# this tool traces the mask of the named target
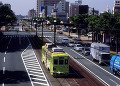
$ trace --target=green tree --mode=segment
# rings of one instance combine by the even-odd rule
[[[80,30],[79,32],[80,28],[84,28],[87,27],[87,22],[85,20],[88,16],[88,14],[78,14],[80,15],[70,17],[70,21],[72,21],[72,22],[77,29],[78,35],[79,38],[79,34]]]
[[[7,25],[9,23],[14,23],[12,22],[16,21],[16,17],[12,10],[7,6],[3,5],[0,7],[0,27],[4,25]]]

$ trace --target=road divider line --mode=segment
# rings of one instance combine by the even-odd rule
[[[5,56],[4,58],[4,63],[5,61]]]
[[[110,79],[112,82],[116,84],[116,86],[120,86],[119,84],[114,81],[115,80]]]
[[[4,83],[1,85],[4,86]]]
[[[5,54],[6,56],[6,52],[5,50]]]
[[[5,67],[3,67],[3,74],[5,74]]]

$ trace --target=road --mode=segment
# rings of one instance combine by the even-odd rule
[[[33,49],[30,42],[29,41],[29,37],[33,37],[36,35],[31,35],[31,33],[27,33],[23,32],[24,33],[16,32],[6,32],[5,31],[4,36],[0,41],[0,64],[0,86],[44,86],[49,86],[48,80],[47,80],[45,75],[43,71],[42,70],[41,66],[38,61]],[[19,32],[20,31],[19,26],[18,27],[14,27],[14,28],[18,28]]]
[[[63,46],[65,45],[61,44],[61,40],[64,38],[66,38],[66,36],[64,35],[59,35],[55,36],[58,38],[56,38],[57,46],[58,46],[64,49],[64,51],[70,55],[72,59],[73,58],[76,59],[76,63],[77,62],[81,65],[85,67],[87,71],[91,72],[93,75],[97,77],[102,81],[108,85],[113,86],[119,86],[120,84],[120,77],[116,76],[111,73],[110,68],[107,64],[107,66],[105,65],[101,66],[97,63],[99,62],[94,62],[92,61],[92,57],[88,56],[84,56],[80,53],[82,52],[78,52],[76,51],[71,47]],[[44,32],[44,37],[46,37],[49,41],[53,42],[54,41],[53,37],[54,39],[54,33],[50,32]],[[41,32],[38,32],[39,35],[41,35]]]

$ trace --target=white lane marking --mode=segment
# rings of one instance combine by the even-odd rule
[[[5,56],[4,58],[4,63],[5,61]]]
[[[27,66],[29,68],[40,69],[40,67],[39,67]]]
[[[31,74],[33,73],[29,74],[30,75],[37,77],[41,78],[39,77],[46,78],[42,75],[45,75],[43,73],[38,75],[39,74],[35,75],[37,74]],[[46,79],[46,81],[47,81],[47,80]]]
[[[44,74],[39,72],[41,71],[37,72],[33,71],[29,71],[29,72],[37,74]]]
[[[6,50],[5,53],[6,55]]]
[[[34,80],[46,81],[48,80],[46,80],[36,78],[31,78]]]
[[[98,67],[106,72],[119,80],[120,80],[120,78],[119,78],[115,76],[111,73],[101,67],[97,65],[93,62],[80,54],[77,52],[71,49],[71,50],[79,55],[84,58]]]
[[[3,74],[5,74],[5,67],[3,67]]]
[[[110,79],[112,82],[116,84],[116,86],[120,86],[119,84],[114,81],[115,80]]]
[[[4,83],[1,85],[4,86]]]
[[[37,82],[33,82],[33,83],[43,85],[41,86],[45,85],[43,86],[47,86],[49,85]]]
[[[30,76],[26,66],[24,62],[23,63],[28,74],[28,76],[30,80],[32,86],[34,86]],[[21,56],[23,61],[24,61],[22,55],[25,50],[30,46],[28,44],[28,47],[22,52]]]
[[[28,71],[28,75],[29,75],[30,79],[33,84],[34,82],[38,84],[38,83],[40,83],[40,82],[35,82],[35,81],[32,81],[32,77],[31,77],[31,74],[33,76],[44,78],[46,79],[46,84],[45,83],[41,83],[42,85],[46,85],[49,86],[49,84],[48,81],[47,81],[46,76],[44,74],[43,70],[41,69],[41,67],[36,56],[32,47],[31,44],[29,44],[29,46],[22,52],[21,56],[26,69]],[[37,61],[33,61],[31,60],[29,61],[29,59],[28,59],[28,62],[27,61],[25,61],[25,59],[23,59],[24,57],[26,58],[29,58],[29,57],[25,57],[25,55],[27,55],[25,51],[27,50],[28,47],[31,46],[31,49],[33,52],[30,52],[34,54],[34,56],[33,57],[37,59]],[[28,68],[33,66],[30,66],[28,67],[27,65],[29,65],[29,64],[38,65],[39,66],[39,69],[38,69],[38,66],[36,70],[36,67],[33,68]],[[40,72],[40,73],[36,75],[36,74],[32,74],[30,72],[32,70],[32,71],[35,71],[35,73]],[[29,49],[28,49],[28,52],[29,52]],[[30,43],[30,42],[29,42]],[[34,85],[34,84],[33,85]]]

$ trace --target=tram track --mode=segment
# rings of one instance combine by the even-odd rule
[[[51,86],[104,86],[104,84],[102,83],[94,77],[83,68],[71,58],[70,59],[70,63],[69,61],[70,67],[70,72],[68,77],[60,78],[54,78],[54,77],[50,75],[49,71],[47,70],[43,64],[41,64],[42,66],[44,69],[45,74],[47,74],[47,77],[49,81],[50,84],[51,82]],[[40,61],[41,59],[41,55],[42,57],[41,53],[41,49],[42,45],[41,43],[42,43],[38,37],[33,37],[35,38],[29,38],[30,41],[34,49],[38,56],[39,61],[41,62],[39,63],[43,63]],[[42,40],[45,42],[50,42],[45,39]]]

